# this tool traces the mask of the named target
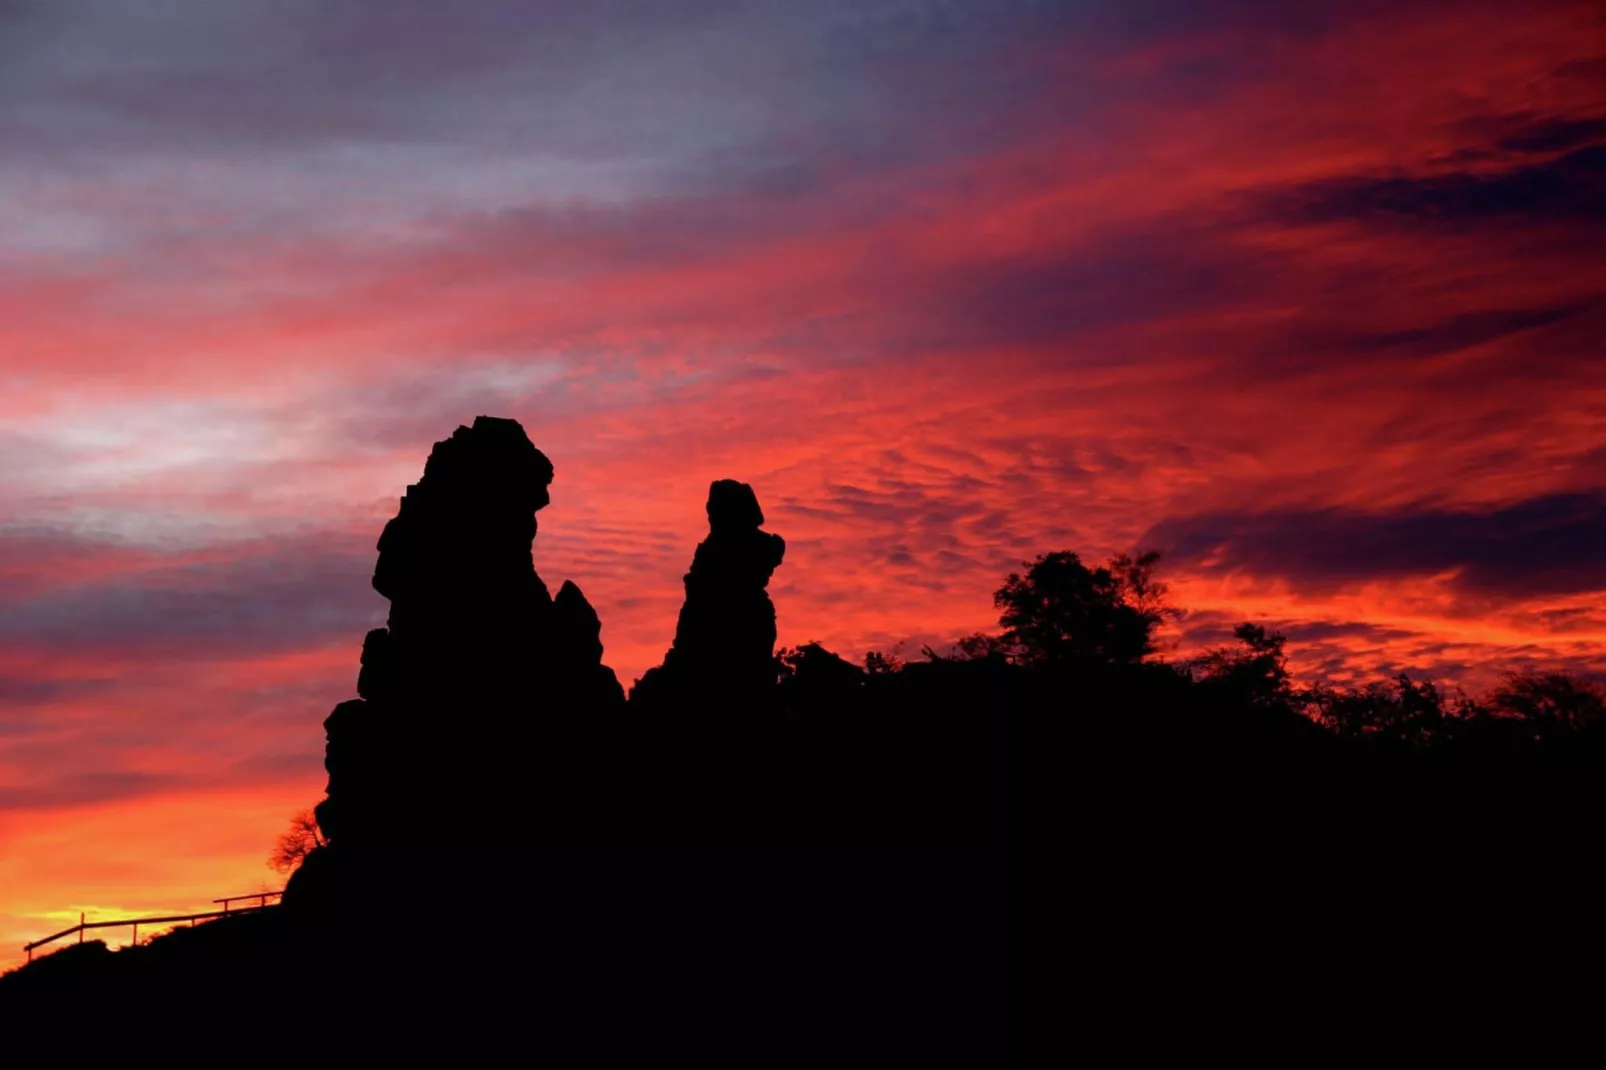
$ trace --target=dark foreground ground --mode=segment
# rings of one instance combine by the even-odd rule
[[[97,1008],[97,1018],[176,1024],[167,1041],[180,1051],[188,1038],[233,1033],[270,1049],[291,1037],[391,1058],[428,1050],[489,1058],[489,1053],[709,1060],[764,1066],[796,1055],[836,1063],[849,1057],[886,1065],[915,1056],[994,1066],[1002,1052],[1007,981],[1005,911],[996,858],[980,851],[537,850],[527,861],[527,886],[454,903],[405,901],[367,916],[371,928],[331,931],[281,910],[185,929],[133,951],[105,952],[97,944],[69,947],[0,982],[0,1011],[10,1027],[69,1008]]]
[[[778,733],[661,734],[607,753],[622,796],[609,812],[594,792],[596,845],[555,845],[536,822],[528,839],[420,843],[415,869],[323,913],[287,909],[181,930],[130,952],[74,946],[0,980],[0,1022],[24,1032],[64,1017],[102,1038],[121,1023],[165,1029],[164,1050],[204,1055],[218,1030],[253,1050],[323,1056],[510,1058],[605,1065],[688,1060],[729,1065],[996,1066],[1036,1064],[1028,1055],[1044,1042],[1098,1061],[1223,1057],[1305,1061],[1438,1055],[1522,1039],[1516,1053],[1537,1060],[1596,1019],[1606,913],[1598,832],[1606,783],[1597,746],[1585,739],[1556,749],[1414,752],[1342,741],[1302,719],[1114,682],[1068,695],[1060,683],[952,666],[814,708],[813,720],[783,710]]]

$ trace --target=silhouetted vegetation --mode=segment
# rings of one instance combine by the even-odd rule
[[[280,873],[287,874],[297,868],[314,849],[324,845],[313,811],[309,809],[298,812],[291,818],[290,827],[280,836],[268,861],[269,867]]]
[[[1041,555],[1024,574],[1011,574],[993,598],[1004,630],[994,647],[985,643],[984,637],[973,637],[965,653],[973,657],[977,638],[983,638],[981,649],[988,653],[995,649],[1023,666],[1134,665],[1155,651],[1154,635],[1170,609],[1164,601],[1165,587],[1152,577],[1160,555],[1152,550],[1135,558],[1124,555],[1113,558],[1106,566],[1089,569],[1075,553],[1066,551]]]

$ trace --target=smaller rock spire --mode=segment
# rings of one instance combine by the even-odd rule
[[[765,589],[784,556],[784,538],[762,530],[764,516],[751,485],[724,478],[711,484],[707,504],[710,534],[697,548],[685,582],[686,597],[678,620],[675,638],[662,666],[647,673],[632,692],[632,702],[688,701],[732,707],[764,700],[774,687],[775,609]]]

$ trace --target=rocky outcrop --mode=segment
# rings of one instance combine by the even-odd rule
[[[614,671],[602,663],[603,645],[600,638],[601,619],[576,584],[566,579],[553,603],[552,677],[554,689],[565,696],[572,708],[594,711],[617,711],[625,705],[625,695]]]
[[[553,467],[515,421],[482,417],[435,445],[419,481],[409,487],[379,540],[373,586],[391,602],[387,626],[368,632],[363,645],[356,698],[340,703],[325,721],[328,795],[314,810],[328,845],[314,852],[290,882],[285,903],[342,901],[350,904],[396,878],[423,883],[438,893],[508,877],[527,845],[637,837],[666,825],[627,799],[680,794],[680,829],[709,826],[682,779],[716,780],[696,762],[737,768],[736,737],[703,737],[673,714],[686,707],[744,712],[769,701],[775,686],[775,611],[765,588],[784,554],[784,540],[761,529],[764,519],[752,487],[729,479],[712,483],[707,504],[710,532],[695,551],[673,645],[661,667],[646,674],[627,705],[615,673],[603,663],[600,617],[577,585],[565,581],[554,599],[534,569],[531,551],[538,511],[548,504]],[[450,846],[454,862],[419,869],[421,852]]]
[[[561,757],[542,753],[574,737],[573,725],[623,708],[622,689],[602,658],[599,618],[575,584],[564,583],[555,601],[532,566],[537,511],[547,505],[554,468],[515,421],[482,416],[435,445],[419,482],[410,486],[380,538],[373,587],[391,602],[387,627],[370,631],[363,644],[356,699],[340,703],[325,721],[328,795],[314,812],[340,865],[399,869],[422,841],[506,843],[529,830],[541,791],[540,771],[561,764]],[[324,873],[334,868],[326,856],[307,869]],[[555,721],[566,726],[555,734],[542,729]]]
[[[751,485],[727,479],[712,483],[707,504],[710,534],[697,548],[685,582],[686,597],[678,619],[674,641],[661,667],[648,671],[631,694],[632,703],[709,705],[735,707],[765,701],[775,686],[774,646],[776,639],[776,612],[767,592],[768,581],[783,559],[786,544],[781,536],[763,531],[764,517]]]

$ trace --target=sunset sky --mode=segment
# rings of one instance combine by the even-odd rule
[[[369,585],[378,533],[435,442],[480,413],[518,418],[557,468],[535,555],[549,588],[573,578],[601,613],[607,660],[626,684],[663,656],[713,478],[750,481],[789,551],[772,584],[783,645],[817,640],[846,655],[945,644],[996,622],[989,593],[1037,552],[1159,549],[1182,618],[1167,631],[1165,656],[1179,659],[1248,618],[1283,630],[1302,679],[1356,680],[1406,670],[1474,691],[1518,665],[1606,670],[1606,17],[1597,3],[1145,2],[652,2],[19,0],[0,4],[0,969],[20,959],[22,942],[90,915],[200,908],[212,897],[282,884],[263,862],[290,814],[322,797],[322,718],[354,690],[361,638],[387,611]]]

